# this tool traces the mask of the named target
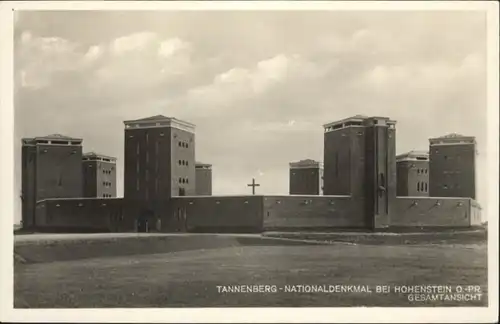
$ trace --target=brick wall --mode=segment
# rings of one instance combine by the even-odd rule
[[[82,147],[75,145],[37,145],[38,152],[36,160],[36,186],[37,190],[36,197],[37,201],[47,198],[70,198],[83,196],[83,178],[81,170],[82,160]]]
[[[134,229],[126,221],[123,217],[123,199],[48,199],[38,203],[36,209],[36,217],[37,227],[42,230],[65,231],[94,231],[98,232],[103,231],[130,231]]]
[[[476,192],[475,177],[475,155],[476,153],[474,144],[464,144],[462,145],[434,145],[430,147],[430,159],[429,170],[430,186],[429,195],[433,197],[463,197],[475,199]]]
[[[351,143],[352,129],[351,127],[324,133],[324,172],[323,195],[349,195],[351,192],[351,169],[353,168],[351,158]],[[360,127],[355,127],[356,129],[360,129]]]
[[[271,230],[308,229],[315,228],[319,229],[334,228],[362,228],[367,226],[367,224],[364,213],[362,209],[362,204],[354,204],[352,198],[348,196],[264,196],[264,230]]]
[[[471,222],[471,199],[465,198],[444,198],[422,197],[397,197],[394,208],[394,212],[391,216],[391,226],[398,227],[409,227],[414,226],[419,227],[424,226],[435,227],[463,227],[470,226]]]
[[[133,128],[125,130],[124,181],[124,197],[133,200],[152,200],[158,197],[169,197],[172,185],[171,179],[171,130],[168,126],[163,128],[148,128],[144,129],[140,128],[135,129]]]
[[[397,164],[397,196],[410,196],[412,197],[417,196],[429,196],[429,161],[399,161]]]
[[[196,194],[197,195],[201,196],[212,195],[212,171],[211,169],[203,168],[196,168],[195,172]]]
[[[262,230],[262,214],[263,208],[262,206],[263,196],[228,196],[224,197],[208,196],[176,197],[171,199],[170,213],[163,215],[162,222],[162,231],[174,232],[177,231],[210,232],[258,232]]]
[[[289,185],[289,193],[292,195],[321,195],[321,168],[290,168]]]
[[[196,195],[195,151],[195,134],[183,130],[172,128],[171,130],[172,134],[171,139],[171,177],[172,188],[170,196],[174,197],[183,195],[188,196],[192,196]]]

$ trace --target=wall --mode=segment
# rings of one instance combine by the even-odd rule
[[[430,148],[430,164],[429,168],[430,186],[429,195],[432,197],[463,197],[475,199],[475,155],[476,153],[474,144],[461,144],[453,145],[432,145]]]
[[[429,196],[429,161],[422,161],[416,160],[406,161],[397,161],[397,196],[409,196],[413,197],[418,196],[424,197]]]
[[[196,186],[195,191],[196,189],[196,195],[202,196],[211,195],[212,195],[212,169],[205,168],[199,167],[201,168],[196,168],[196,181],[195,179]]]
[[[289,193],[292,195],[318,195],[322,192],[320,191],[321,185],[321,169],[316,167],[309,168],[290,168],[289,185]]]
[[[422,197],[397,197],[394,206],[394,212],[391,216],[390,224],[394,227],[409,227],[414,226],[418,227],[422,226],[437,227],[459,227],[470,226],[471,204],[472,199],[464,198],[444,198]]]
[[[268,231],[277,230],[290,230],[309,229],[316,228],[317,230],[331,228],[362,228],[367,226],[366,219],[360,204],[355,204],[353,199],[348,196],[307,196],[264,196],[264,229]]]
[[[188,196],[192,196],[196,195],[195,151],[195,135],[193,133],[175,128],[171,128],[172,135],[171,138],[171,180],[172,186],[170,196],[174,197],[183,195]]]
[[[363,129],[360,127],[347,127],[349,128],[338,129],[333,131],[325,132],[324,137],[324,182],[323,186],[324,188],[323,195],[349,195],[351,192],[351,170],[352,166],[351,161],[351,139],[352,129]]]
[[[189,196],[187,197],[176,197],[171,199],[170,213],[162,216],[162,231],[173,232],[178,231],[201,232],[259,232],[262,230],[263,218],[263,196]]]
[[[35,145],[23,145],[22,150],[22,190],[21,194],[22,204],[22,217],[23,227],[29,227],[34,225],[34,220],[36,201],[36,162],[37,150]]]
[[[127,223],[123,216],[123,199],[103,199],[81,198],[79,199],[49,199],[39,202],[36,209],[36,216],[37,228],[50,231],[94,231],[98,232],[105,231],[132,231],[134,228]]]
[[[112,197],[116,197],[117,188],[116,185],[116,164],[111,162],[101,161],[96,161],[97,173],[97,197],[104,197],[104,193],[110,196],[108,198]],[[104,185],[105,182],[110,184],[107,186]]]
[[[82,160],[82,145],[49,145],[37,144],[38,151],[36,161],[36,197],[37,201],[47,198],[70,198],[83,196],[83,179],[81,170]]]
[[[161,127],[157,128],[131,128],[125,130],[124,183],[124,197],[133,200],[141,200],[154,199],[158,197],[169,197],[171,190],[171,176],[170,172],[171,166],[171,129],[168,127]]]
[[[98,197],[97,188],[97,165],[96,161],[82,161],[83,189],[83,197]]]

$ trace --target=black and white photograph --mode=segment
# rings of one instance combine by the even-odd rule
[[[2,2],[2,68],[2,144],[6,153],[2,166],[3,237],[6,267],[8,321],[55,321],[60,311],[66,321],[149,321],[148,312],[157,312],[155,321],[227,321],[412,322],[466,321],[495,321],[498,313],[498,88],[498,2],[479,1],[420,3],[404,2],[265,2],[65,2]],[[376,310],[382,314],[360,316]],[[185,315],[167,315],[180,310]]]

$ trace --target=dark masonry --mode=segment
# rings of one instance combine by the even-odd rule
[[[412,151],[407,153],[396,156],[397,170],[397,196],[423,196],[421,197],[429,196],[429,153],[427,152]]]
[[[116,198],[116,158],[98,154],[94,152],[83,154],[82,173],[83,171],[83,183],[84,187],[83,190],[84,197],[105,198]]]
[[[308,159],[290,163],[289,190],[289,195],[321,195],[323,190],[323,167],[322,163],[309,159]]]
[[[430,196],[439,197],[462,197],[476,199],[476,142],[474,137],[460,135],[458,134],[450,134],[445,136],[431,139],[429,141],[430,167],[429,165],[430,188],[429,192]]]
[[[196,183],[196,195],[201,196],[208,196],[212,195],[212,165],[199,162],[195,164],[196,173],[195,171]]]
[[[211,191],[211,167],[195,161],[195,125],[175,118],[160,115],[152,117],[124,122],[125,159],[124,164],[124,197],[83,197],[82,172],[82,140],[59,136],[23,139],[23,226],[49,231],[167,232],[258,232],[274,230],[293,231],[344,230],[384,230],[392,228],[467,228],[481,225],[481,208],[475,200],[475,141],[473,137],[449,136],[430,140],[429,159],[422,159],[427,155],[414,152],[396,157],[396,121],[386,117],[370,117],[358,115],[324,125],[324,145],[323,172],[319,162],[308,160],[290,164],[290,195],[260,195],[255,190],[258,183],[241,183],[250,186],[253,194],[234,196],[212,196]],[[113,161],[92,161],[106,170],[113,168]],[[91,159],[104,158],[103,154],[93,154]]]

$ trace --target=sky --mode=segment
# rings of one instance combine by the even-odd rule
[[[254,177],[260,185],[257,189],[258,194],[288,194],[288,163],[302,159],[323,160],[323,124],[358,114],[389,117],[397,121],[397,154],[413,150],[428,150],[428,138],[454,133],[476,137],[478,144],[478,200],[484,207],[486,192],[486,15],[479,11],[218,11],[204,12],[142,11],[16,11],[14,35],[15,75],[14,85],[16,190],[20,192],[21,138],[58,133],[83,139],[84,152],[93,151],[118,158],[118,196],[123,194],[124,121],[161,114],[196,123],[196,160],[213,165],[213,194],[250,194],[252,189],[246,186]],[[15,217],[20,218],[19,200]]]

